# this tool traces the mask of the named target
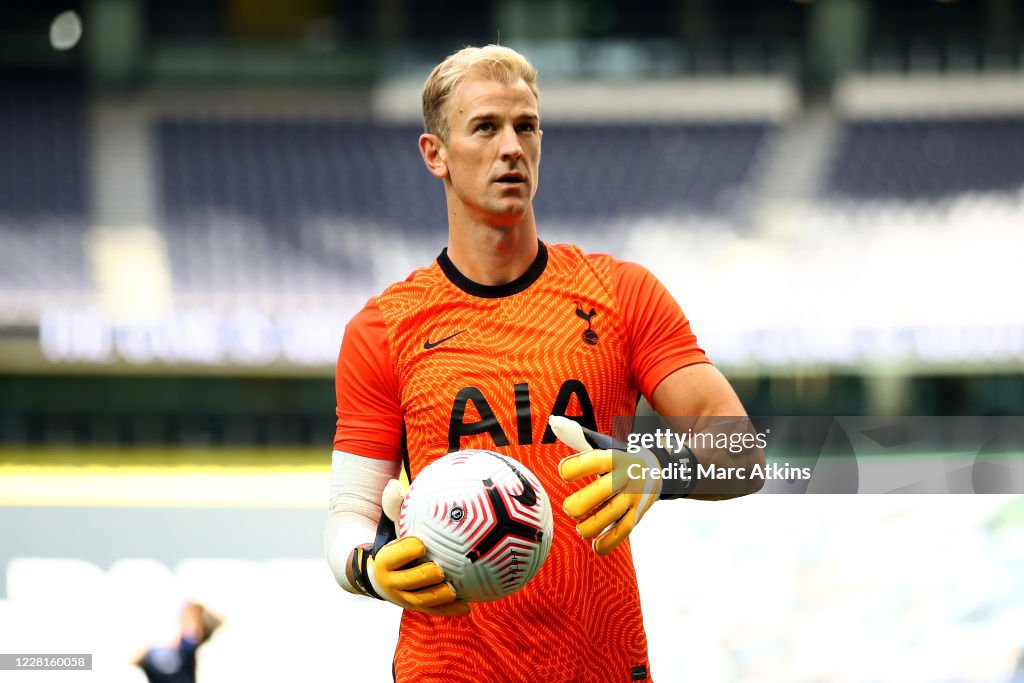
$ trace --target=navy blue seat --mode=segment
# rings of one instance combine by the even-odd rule
[[[827,186],[830,195],[858,199],[938,200],[969,192],[1018,191],[1024,184],[1024,117],[991,117],[854,121],[846,125],[838,154],[829,174]]]

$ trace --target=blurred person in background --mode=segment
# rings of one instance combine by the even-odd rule
[[[605,255],[589,255],[572,245],[548,245],[538,239],[532,202],[538,187],[542,137],[536,71],[523,55],[495,45],[462,49],[437,65],[423,90],[425,130],[418,143],[427,170],[444,184],[448,213],[449,243],[434,262],[370,300],[346,327],[336,372],[337,424],[333,458],[330,513],[325,534],[326,556],[338,583],[348,591],[389,601],[404,608],[392,675],[399,681],[560,680],[651,681],[635,572],[627,536],[658,497],[726,498],[757,491],[761,482],[699,482],[684,494],[667,495],[660,481],[637,495],[611,490],[612,476],[593,480],[591,475],[612,473],[629,461],[622,450],[593,450],[575,424],[611,434],[613,416],[632,416],[641,393],[662,416],[746,416],[732,387],[706,357],[678,304],[649,270]],[[435,562],[421,563],[424,546],[415,536],[374,544],[378,527],[391,531],[381,509],[395,520],[403,493],[392,483],[403,467],[410,482],[429,463],[448,452],[469,448],[496,449],[521,461],[540,478],[554,506],[560,507],[549,558],[529,585],[500,601],[470,605],[460,601]],[[726,465],[728,454],[698,452],[700,463]],[[763,453],[755,452],[729,466],[763,464]]]
[[[179,635],[175,642],[168,645],[150,647],[132,663],[142,669],[150,683],[196,683],[196,656],[198,648],[207,641],[223,622],[198,602],[189,601],[182,607],[179,617]]]
[[[1024,683],[1024,648],[1022,648],[1019,655],[1015,668],[1011,676],[1007,679],[1006,683]]]

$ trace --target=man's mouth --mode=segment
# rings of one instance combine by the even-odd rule
[[[525,178],[521,175],[516,173],[510,173],[501,176],[497,178],[496,182],[508,184],[519,184],[525,182]]]

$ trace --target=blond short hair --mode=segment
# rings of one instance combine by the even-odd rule
[[[539,102],[539,90],[536,82],[537,76],[536,68],[522,55],[509,47],[491,44],[483,47],[466,47],[452,54],[434,68],[424,84],[422,102],[425,131],[447,141],[450,131],[450,124],[445,105],[460,83],[472,72],[506,85],[511,85],[521,80],[525,82]]]

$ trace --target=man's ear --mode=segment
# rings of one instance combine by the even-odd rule
[[[446,154],[447,151],[442,141],[437,135],[425,133],[419,137],[419,148],[425,164],[429,172],[436,177],[440,179],[448,177],[449,173],[447,165]]]

